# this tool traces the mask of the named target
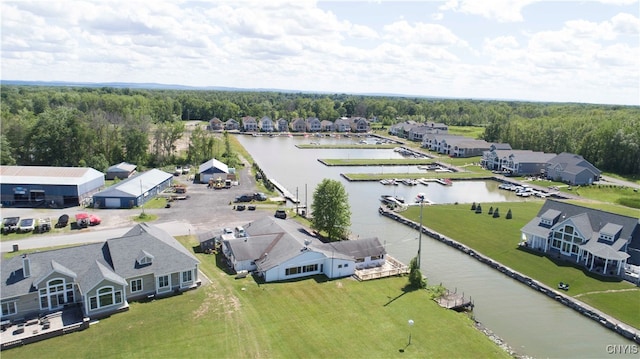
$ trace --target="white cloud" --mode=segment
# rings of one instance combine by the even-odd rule
[[[475,0],[450,0],[439,8],[443,11],[452,11],[483,16],[483,17],[496,20],[500,22],[518,22],[523,21],[522,13],[522,9],[528,5],[541,0],[485,0],[481,1]]]

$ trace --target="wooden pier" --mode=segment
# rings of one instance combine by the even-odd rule
[[[435,300],[441,307],[458,311],[472,310],[474,306],[473,302],[470,297],[468,298],[464,298],[464,293],[460,294],[448,290],[445,294]]]
[[[273,179],[269,179],[269,180],[276,188],[279,192],[281,192],[285,199],[286,199],[296,204],[300,203],[299,199],[293,194],[290,192],[282,185]]]

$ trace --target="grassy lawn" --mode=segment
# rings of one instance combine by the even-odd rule
[[[496,358],[509,356],[474,327],[473,323],[466,315],[442,309],[430,299],[426,291],[403,291],[407,278],[391,278],[361,283],[351,279],[326,281],[324,276],[297,281],[273,284],[258,284],[250,277],[237,280],[217,267],[214,256],[198,254],[202,269],[213,283],[177,296],[146,303],[132,303],[129,311],[102,320],[87,330],[2,352],[3,359],[44,357],[53,358],[84,357],[153,358],[375,358],[469,358],[473,357]],[[194,237],[180,239],[189,248],[196,244]],[[408,319],[414,320],[415,324],[409,329]],[[409,332],[412,336],[411,345],[407,346]],[[398,349],[406,349],[403,354]]]
[[[471,205],[436,205],[423,207],[423,224],[432,229],[469,246],[480,252],[509,267],[554,288],[561,281],[570,283],[571,289],[566,293],[572,296],[592,292],[637,288],[632,284],[614,279],[601,277],[589,273],[571,263],[517,249],[521,234],[520,229],[537,214],[543,203],[542,201],[528,201],[526,202],[494,203],[482,203],[483,214],[477,214],[470,209]],[[593,306],[635,327],[640,329],[640,311],[637,306],[640,301],[640,290],[629,292],[611,293],[607,296],[608,300],[594,301]],[[419,207],[411,206],[402,215],[415,221],[419,221]],[[501,217],[495,218],[487,214],[490,207],[499,208]],[[506,213],[511,208],[513,219],[505,220]]]
[[[485,129],[484,127],[470,126],[448,126],[448,133],[452,135],[460,135],[468,137],[475,139],[479,139],[484,133]]]

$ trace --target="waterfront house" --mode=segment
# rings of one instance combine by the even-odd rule
[[[330,278],[337,278],[353,275],[356,269],[373,267],[382,265],[386,259],[386,251],[377,238],[360,239],[351,241],[324,243],[310,234],[295,221],[278,219],[269,215],[243,226],[247,236],[238,238],[222,240],[222,250],[229,266],[238,272],[243,271],[254,272],[268,282],[304,277],[312,275],[323,274]]]
[[[549,160],[546,165],[546,177],[551,180],[567,183],[571,185],[590,185],[599,180],[601,175],[601,171],[587,161],[580,155],[563,152]]]
[[[324,132],[333,132],[334,130],[334,122],[328,120],[325,120],[321,121],[321,130]]]
[[[290,127],[292,132],[305,132],[306,130],[306,123],[304,119],[300,118],[294,118],[290,123]]]
[[[640,266],[640,223],[638,218],[630,217],[553,200],[547,200],[536,216],[521,229],[522,237],[522,245],[534,251],[544,253],[571,261],[595,273],[623,277],[626,266]]]
[[[262,132],[273,132],[274,130],[274,126],[273,122],[271,118],[267,116],[264,116],[259,120],[258,127]]]
[[[504,172],[508,174],[517,176],[536,175],[541,175],[545,172],[548,161],[557,155],[552,153],[537,152],[529,150],[507,150],[491,149],[484,152],[481,161],[482,166],[489,170],[495,170]]]
[[[224,124],[219,118],[215,117],[209,121],[209,129],[212,131],[219,131],[223,129],[224,128]]]
[[[257,121],[254,117],[250,116],[244,116],[246,117],[242,117],[242,127],[243,131],[248,132],[257,132],[258,130],[258,125]]]
[[[238,121],[232,118],[231,118],[224,123],[224,129],[229,131],[232,130],[238,130],[240,127],[240,125]]]
[[[306,119],[305,123],[307,132],[320,132],[322,129],[321,123],[319,119],[315,117],[310,117]]]
[[[368,122],[366,118],[360,117],[352,117],[354,118],[350,118],[350,131],[353,132],[365,132],[369,131],[370,127]]]
[[[288,132],[289,130],[288,121],[283,118],[279,118],[276,122],[277,130],[279,132]]]
[[[61,310],[69,306],[81,307],[84,317],[99,318],[128,309],[130,300],[145,299],[149,296],[165,296],[199,286],[198,271],[199,261],[189,251],[166,232],[152,225],[143,223],[135,226],[121,237],[108,239],[104,242],[46,251],[38,251],[3,260],[1,266],[2,281],[1,286],[2,320],[18,321]]]
[[[345,132],[349,132],[350,130],[350,125],[348,119],[349,118],[344,117],[342,118],[336,119],[334,122],[334,128],[335,132],[343,133]]]

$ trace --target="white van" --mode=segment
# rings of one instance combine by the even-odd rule
[[[235,227],[235,234],[236,238],[246,237],[246,233],[243,227],[242,226],[239,226]]]

